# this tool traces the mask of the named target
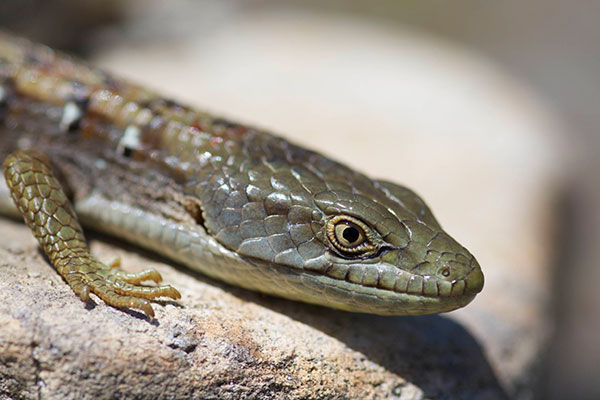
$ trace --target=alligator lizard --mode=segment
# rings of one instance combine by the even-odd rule
[[[417,315],[450,311],[468,304],[483,287],[483,274],[474,256],[444,232],[422,199],[408,188],[393,183],[372,179],[346,166],[269,133],[178,104],[137,85],[131,84],[48,48],[2,32],[0,36],[0,152],[6,184],[0,182],[0,212],[13,215],[18,209],[58,272],[84,302],[92,292],[110,306],[139,308],[152,318],[151,299],[163,296],[178,299],[181,294],[171,286],[141,285],[144,280],[162,280],[154,269],[132,274],[119,269],[119,262],[104,264],[90,255],[80,223],[149,249],[211,277],[252,290],[296,300],[351,311],[390,315]]]

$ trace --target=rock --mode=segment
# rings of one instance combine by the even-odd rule
[[[179,303],[163,302],[155,306],[158,322],[149,322],[141,313],[119,311],[97,302],[85,307],[42,256],[25,226],[11,221],[0,220],[0,231],[5,239],[0,246],[0,382],[0,397],[30,399],[194,398],[235,399],[245,398],[336,399],[346,398],[363,399],[385,398],[410,399],[448,395],[454,398],[502,398],[502,392],[481,347],[466,329],[448,317],[388,318],[342,312],[268,297],[225,285],[168,265],[137,249],[101,240],[92,240],[92,251],[104,260],[119,254],[131,269],[158,268],[166,280],[182,290],[183,298]]]
[[[369,174],[406,184],[424,196],[445,228],[476,255],[486,274],[486,287],[471,305],[462,310],[439,316],[390,318],[348,313],[267,297],[210,280],[138,249],[104,237],[93,237],[92,250],[104,261],[121,254],[124,266],[133,271],[153,266],[184,295],[180,302],[163,302],[155,307],[158,323],[150,323],[138,313],[117,311],[100,303],[85,307],[43,258],[25,227],[7,220],[0,220],[0,395],[16,398],[149,398],[422,399],[426,398],[477,399],[528,398],[552,323],[547,310],[549,297],[553,194],[560,180],[557,167],[562,161],[555,133],[561,128],[535,96],[484,59],[453,46],[400,29],[385,29],[356,21],[285,12],[249,14],[223,23],[209,35],[198,35],[185,42],[141,45],[124,43],[97,57],[107,67],[198,105],[268,128],[359,168]]]

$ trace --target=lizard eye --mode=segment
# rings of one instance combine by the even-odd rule
[[[342,246],[347,247],[355,247],[363,242],[364,242],[364,234],[361,228],[357,226],[348,221],[339,223],[335,227],[335,236],[337,240]]]
[[[349,254],[362,254],[371,252],[376,250],[376,246],[373,244],[369,234],[370,230],[363,222],[353,217],[343,215],[339,215],[330,219],[327,224],[327,232],[329,240],[336,250],[342,253]]]

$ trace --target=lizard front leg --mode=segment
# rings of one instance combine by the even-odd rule
[[[2,166],[11,197],[34,235],[58,272],[81,299],[87,302],[90,293],[94,293],[107,304],[116,307],[130,307],[140,309],[150,318],[155,315],[149,300],[158,297],[169,297],[177,300],[182,296],[176,289],[168,285],[158,286],[145,286],[137,285],[144,280],[161,281],[161,275],[152,269],[136,273],[128,273],[118,268],[119,263],[107,265],[97,260],[91,255],[82,230],[74,210],[58,180],[53,173],[48,160],[42,153],[29,150],[21,150],[8,155]]]

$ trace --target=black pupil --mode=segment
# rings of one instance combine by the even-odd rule
[[[343,230],[342,237],[349,243],[353,243],[359,239],[360,234],[357,228],[350,226]]]

